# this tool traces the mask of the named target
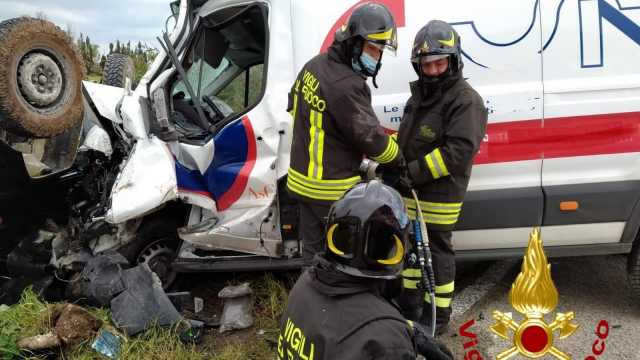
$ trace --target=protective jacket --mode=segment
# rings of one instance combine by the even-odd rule
[[[425,220],[433,230],[451,230],[458,219],[470,177],[473,159],[479,148],[486,131],[487,111],[480,95],[459,75],[448,78],[436,86],[421,86],[419,81],[411,83],[411,96],[406,104],[402,122],[399,129],[398,143],[408,165],[409,173],[418,192]],[[415,216],[415,201],[406,198],[410,216]]]
[[[348,189],[361,180],[358,170],[364,154],[382,164],[392,164],[400,158],[398,146],[383,130],[371,106],[371,93],[364,77],[353,71],[343,43],[334,42],[327,53],[316,56],[303,67],[293,85],[289,97],[290,110],[294,119],[290,164],[287,186],[293,195],[304,200],[323,203],[329,203],[335,201]]]
[[[336,271],[329,262],[323,260],[301,276],[289,295],[287,307],[281,320],[277,351],[279,359],[302,359],[327,360],[339,359],[343,360],[356,359],[416,359],[412,327],[392,304],[379,295],[378,284],[373,280],[363,280]]]

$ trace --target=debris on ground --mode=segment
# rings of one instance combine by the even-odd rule
[[[97,331],[102,325],[102,321],[80,306],[73,304],[57,304],[50,307],[49,311],[49,315],[52,324],[54,324],[52,331],[48,333],[20,339],[17,344],[19,348],[27,350],[36,351],[55,347],[63,345],[74,346],[93,338]]]
[[[162,326],[173,325],[184,319],[173,305],[163,289],[161,281],[156,274],[152,272],[145,262],[136,267],[122,271],[122,280],[126,289],[110,301],[114,324],[129,336],[137,334],[155,325]]]
[[[99,353],[111,359],[117,359],[120,352],[121,344],[121,338],[113,332],[107,329],[102,329],[92,344],[91,347]]]
[[[237,286],[228,286],[224,288],[219,292],[218,297],[224,300],[224,305],[220,323],[220,327],[219,332],[222,333],[233,330],[244,329],[253,325],[252,306],[252,291],[248,283],[244,283]]]
[[[110,305],[111,300],[117,295],[126,289],[122,278],[124,269],[129,266],[129,262],[120,254],[114,251],[102,254],[89,260],[81,272],[75,275],[72,279],[67,291],[67,297],[73,299],[80,299],[90,305],[106,307]]]

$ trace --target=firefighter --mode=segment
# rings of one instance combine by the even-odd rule
[[[398,143],[407,163],[406,173],[408,180],[417,191],[422,211],[428,231],[436,283],[435,293],[436,313],[436,334],[444,332],[450,317],[452,297],[454,290],[455,267],[454,250],[452,246],[452,232],[458,220],[471,173],[472,163],[486,131],[487,113],[482,97],[463,79],[460,37],[451,25],[443,21],[433,19],[416,34],[410,61],[418,76],[418,80],[410,84],[411,96],[406,104],[398,135]],[[416,256],[412,254],[407,257],[407,267],[403,272],[403,284],[406,291],[399,300],[406,317],[428,325],[432,323],[430,299],[417,286],[421,275],[415,260]],[[415,217],[416,203],[407,190],[403,190],[410,217]]]
[[[290,293],[286,309],[281,319],[277,349],[278,359],[415,359],[418,353],[430,360],[441,359],[453,359],[450,351],[443,345],[430,338],[419,324],[408,322],[392,304],[383,290],[386,284],[399,276],[402,269],[409,224],[406,208],[399,193],[392,188],[376,180],[357,184],[331,207],[326,228],[326,245],[323,253],[316,255],[313,266],[300,277]]]
[[[354,10],[346,25],[336,31],[335,38],[327,53],[318,55],[305,64],[295,81],[289,94],[289,108],[294,120],[291,151],[287,185],[289,191],[300,203],[300,232],[305,262],[309,264],[314,254],[322,250],[323,222],[333,201],[337,200],[345,191],[361,180],[358,171],[364,154],[382,164],[395,165],[401,157],[397,144],[383,130],[371,106],[371,92],[365,80],[369,77],[375,78],[381,66],[382,56],[386,48],[394,52],[397,46],[395,21],[386,6],[373,3],[365,3]]]

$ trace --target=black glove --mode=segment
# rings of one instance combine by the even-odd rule
[[[430,335],[426,330],[424,326],[416,322],[413,323],[414,333],[414,339],[417,352],[428,360],[453,360],[453,354],[444,344],[433,338]]]
[[[409,193],[411,188],[413,188],[413,182],[409,175],[408,169],[405,162],[401,160],[400,164],[394,166],[390,166],[385,164],[380,164],[377,169],[376,169],[385,184],[392,187],[396,189],[402,193],[407,192]]]

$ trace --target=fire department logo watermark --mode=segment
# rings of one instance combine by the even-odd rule
[[[577,329],[578,325],[572,322],[574,318],[574,312],[562,313],[555,313],[555,319],[550,323],[546,322],[544,316],[552,312],[558,304],[558,292],[551,277],[550,266],[545,255],[538,228],[531,232],[528,246],[523,261],[521,271],[512,285],[509,295],[509,302],[514,309],[524,316],[524,320],[519,323],[514,320],[512,313],[503,313],[499,311],[493,311],[493,317],[497,322],[489,328],[492,332],[505,339],[511,339],[513,343],[512,347],[505,350],[495,357],[499,360],[507,359],[517,354],[530,358],[539,358],[548,354],[562,360],[568,360],[572,358],[555,346],[555,342],[571,336]]]

